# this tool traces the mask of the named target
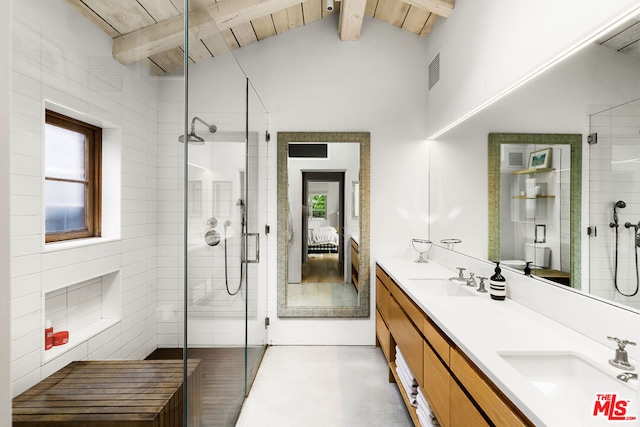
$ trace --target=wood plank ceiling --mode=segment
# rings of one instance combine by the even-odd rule
[[[190,62],[194,64],[215,56],[232,49],[237,49],[247,45],[324,18],[335,13],[340,13],[337,31],[342,41],[357,41],[360,36],[364,14],[421,36],[427,36],[438,16],[446,18],[453,10],[455,0],[336,0],[333,12],[326,11],[324,0],[190,0],[189,24],[190,28],[189,53]],[[124,65],[142,61],[159,75],[181,69],[184,55],[184,37],[183,33],[184,9],[182,0],[65,0],[74,8],[82,13],[94,24],[113,38],[113,57]]]

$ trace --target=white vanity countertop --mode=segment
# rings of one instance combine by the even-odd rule
[[[492,300],[488,293],[470,297],[431,296],[426,288],[428,282],[414,279],[442,279],[456,276],[457,273],[431,261],[426,264],[416,264],[412,260],[383,258],[376,261],[441,329],[502,391],[535,425],[560,426],[583,426],[612,425],[601,413],[595,418],[593,412],[597,394],[618,393],[618,399],[630,400],[627,415],[638,416],[637,380],[630,380],[629,385],[617,380],[612,382],[617,386],[615,390],[588,389],[588,385],[572,394],[573,401],[568,401],[564,395],[550,397],[554,390],[547,390],[547,396],[500,356],[498,352],[536,352],[572,354],[590,362],[613,378],[624,371],[610,366],[608,362],[614,355],[614,350],[582,335],[510,299],[502,301]],[[617,421],[616,425],[636,425],[634,421]],[[631,360],[637,367],[637,361]]]

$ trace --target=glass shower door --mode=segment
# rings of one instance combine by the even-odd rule
[[[199,395],[186,393],[186,404],[193,418],[202,426],[233,426],[252,383],[266,347],[266,285],[266,260],[266,194],[268,181],[266,155],[267,113],[258,95],[228,47],[215,57],[195,64],[186,63],[185,106],[182,135],[184,168],[184,281],[184,327],[181,332],[185,358],[200,360]],[[217,46],[226,46],[222,34],[207,37],[206,43]],[[185,45],[185,52],[189,57],[192,46],[199,48],[205,40],[190,40]]]

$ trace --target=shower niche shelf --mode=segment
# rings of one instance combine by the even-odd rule
[[[68,343],[56,346],[48,350],[44,350],[44,334],[42,344],[42,362],[46,363],[81,345],[120,322],[121,318],[121,295],[120,272],[117,271],[69,285],[50,289],[43,293],[44,316],[42,320],[43,330],[46,321],[50,320],[55,332],[69,331]]]

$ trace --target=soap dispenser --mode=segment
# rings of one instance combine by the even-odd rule
[[[497,300],[504,300],[506,297],[506,280],[501,274],[501,270],[499,266],[499,262],[497,262],[494,270],[495,272],[490,279],[490,295],[492,299]]]
[[[524,270],[524,275],[527,276],[531,276],[531,269],[530,267],[531,261],[527,261]]]

